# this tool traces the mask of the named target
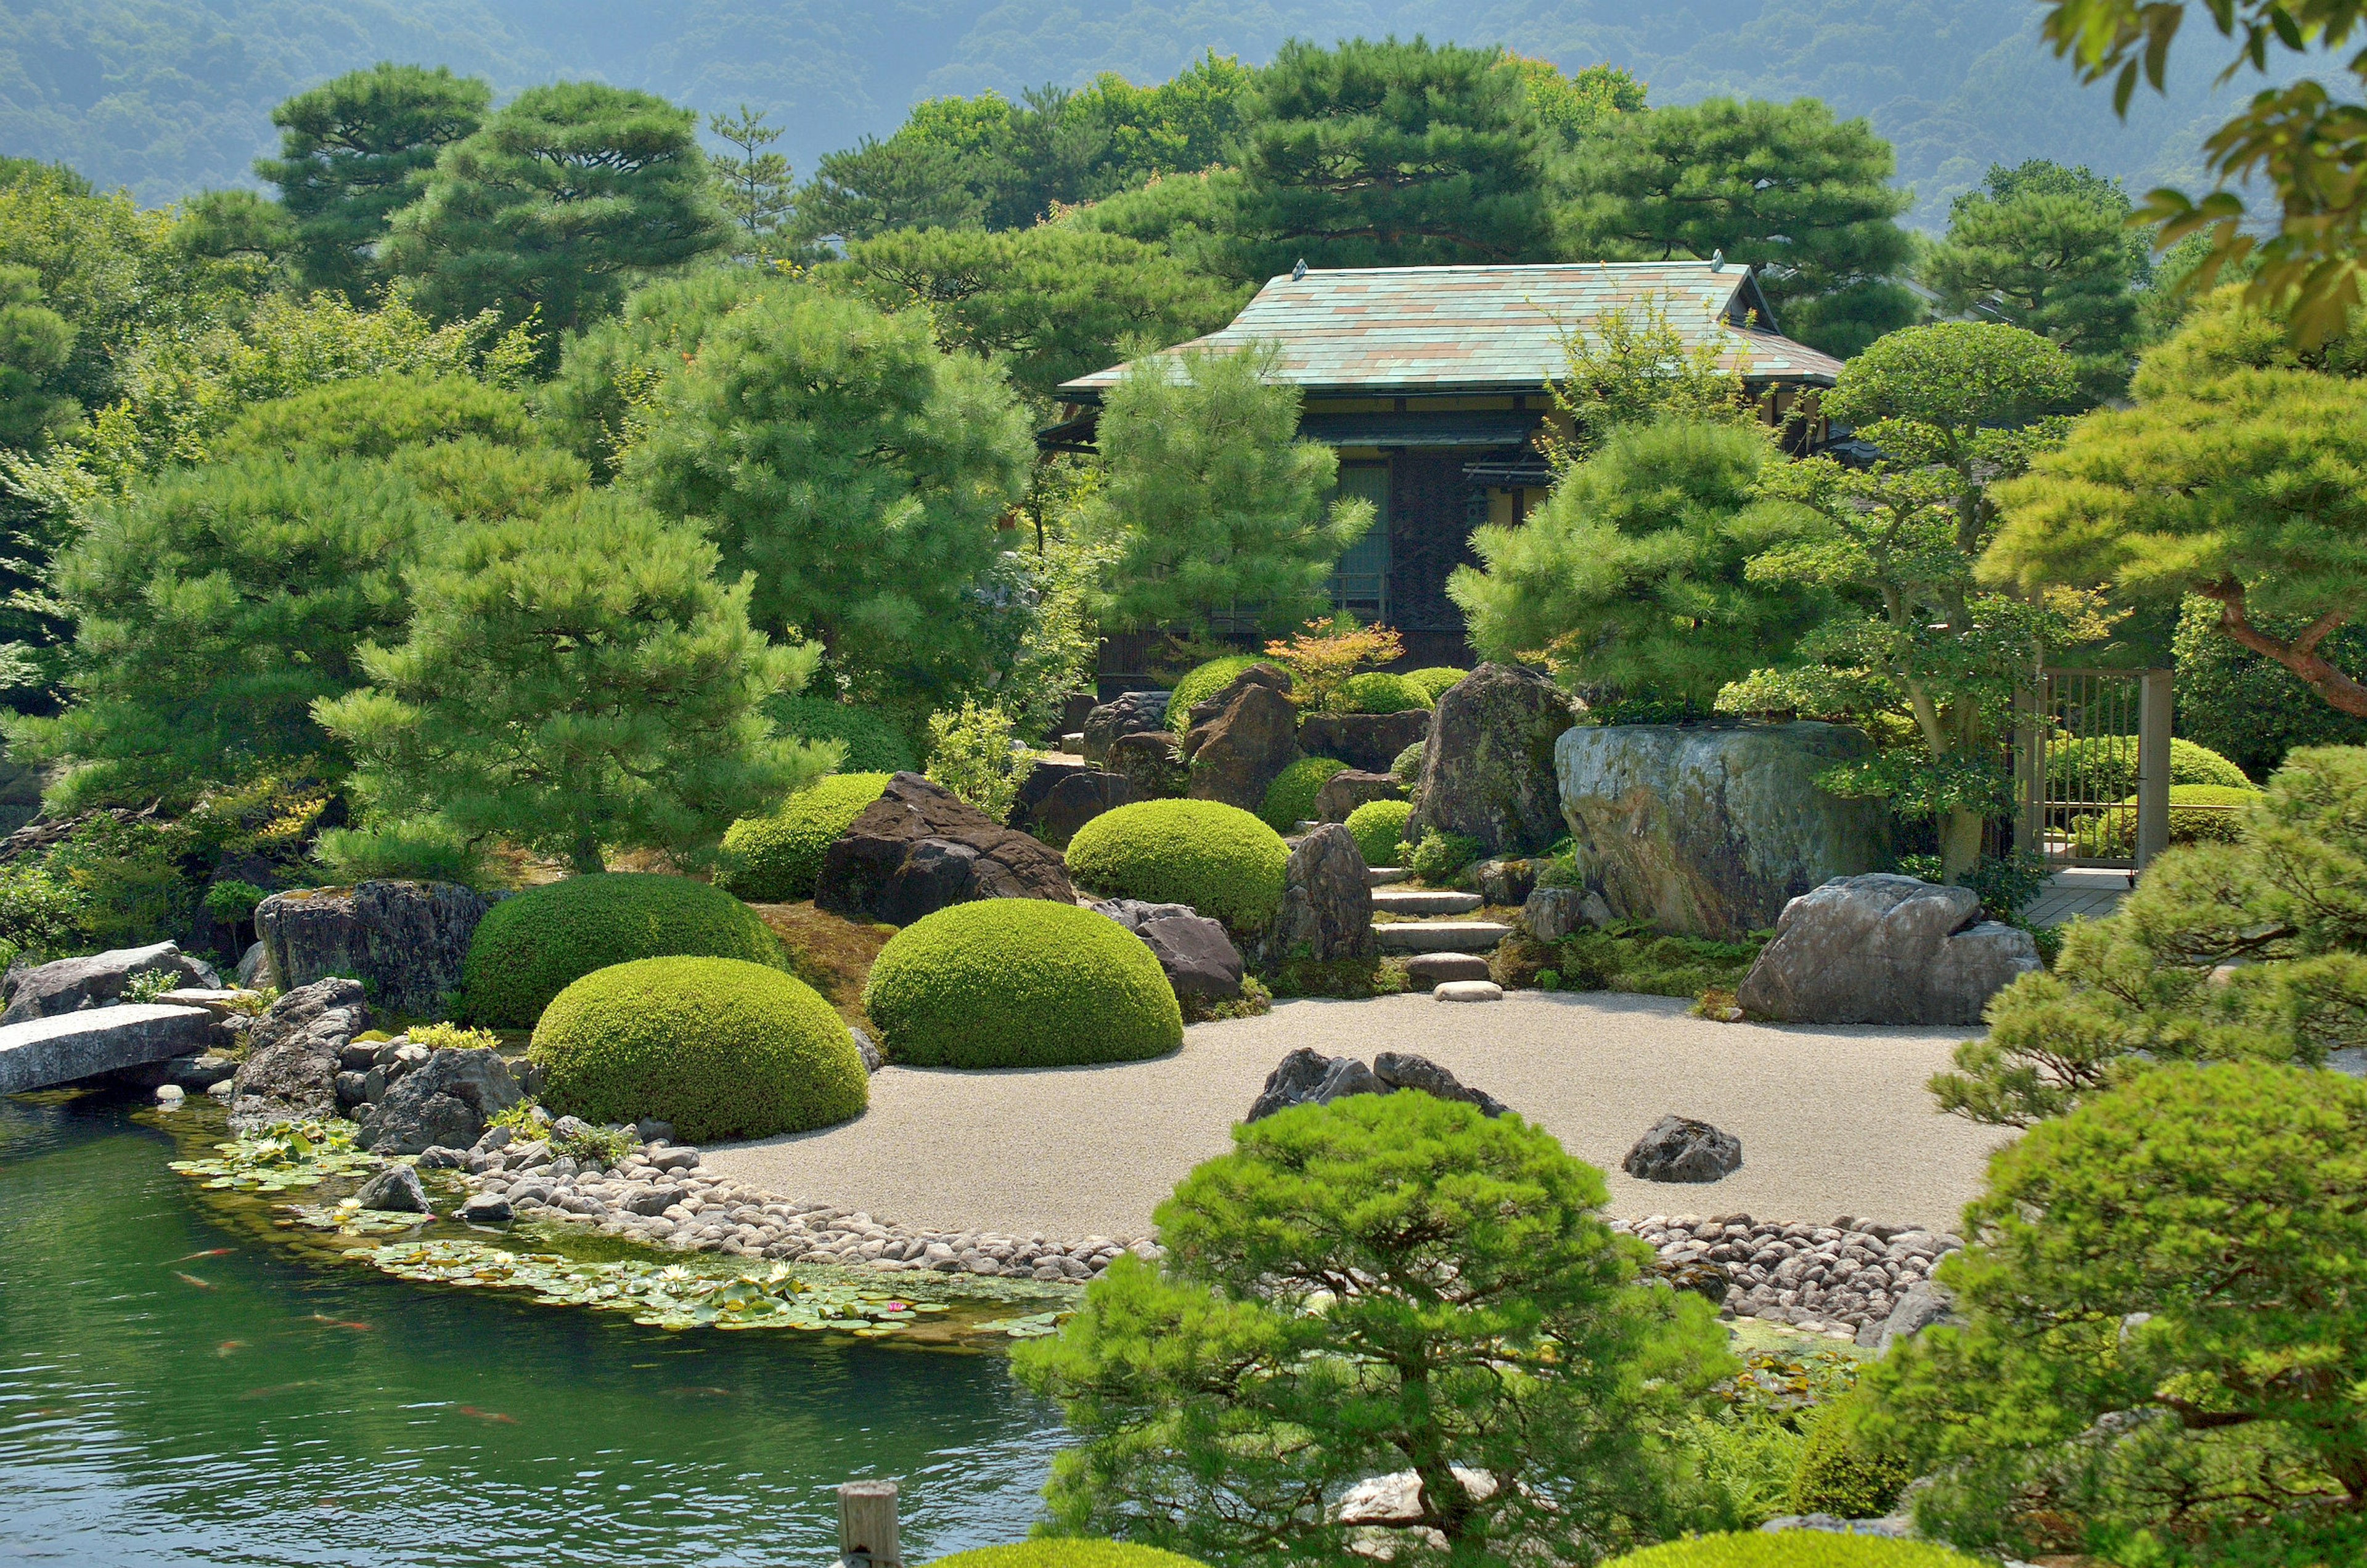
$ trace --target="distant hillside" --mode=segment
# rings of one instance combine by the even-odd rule
[[[1082,82],[1106,69],[1140,82],[1164,78],[1208,47],[1259,63],[1286,37],[1397,33],[1476,44],[1498,41],[1569,68],[1612,60],[1647,80],[1657,103],[1722,94],[1823,96],[1846,114],[1866,114],[1898,147],[1902,177],[1919,190],[1919,220],[1935,217],[1991,164],[2044,155],[2123,175],[2135,189],[2192,175],[2217,42],[2199,22],[2180,42],[2180,83],[2169,101],[2142,94],[2125,127],[2113,119],[2105,92],[2084,90],[2035,40],[2036,7],[2009,0],[1421,0],[1401,5],[1323,0],[0,0],[0,152],[60,159],[153,203],[211,186],[251,182],[250,161],[274,144],[267,111],[282,98],[334,73],[391,57],[485,74],[503,94],[553,76],[583,75],[649,88],[705,109],[746,103],[773,111],[800,172],[820,153],[892,129],[918,97]]]

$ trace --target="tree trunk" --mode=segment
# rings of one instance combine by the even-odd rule
[[[602,874],[606,870],[597,840],[588,834],[578,838],[571,852],[572,870],[578,874]]]
[[[1965,875],[1978,866],[1985,824],[1983,815],[1976,810],[1958,808],[1949,812],[1943,821],[1942,830],[1942,854],[1943,879],[1950,886],[1961,885]]]
[[[2220,629],[2240,645],[2284,666],[2339,712],[2367,718],[2367,685],[2340,670],[2316,653],[2317,645],[2348,618],[2339,613],[2328,613],[2289,642],[2262,632],[2248,622],[2243,586],[2232,578],[2198,589],[2203,595],[2221,603]]]

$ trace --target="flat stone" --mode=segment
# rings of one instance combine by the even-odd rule
[[[1395,866],[1367,866],[1367,886],[1376,888],[1404,882],[1410,879],[1411,874],[1409,868]]]
[[[1492,981],[1473,979],[1442,982],[1433,991],[1433,1000],[1445,1002],[1483,1002],[1502,1000],[1504,994],[1501,987]]]
[[[162,1062],[206,1048],[213,1041],[213,1020],[204,1010],[150,1004],[103,1007],[0,1026],[0,1095],[51,1087],[110,1071]]]
[[[1481,908],[1483,901],[1479,894],[1461,891],[1385,886],[1374,888],[1370,894],[1375,912],[1399,915],[1454,915],[1468,913]]]
[[[7,1007],[0,1016],[0,1025],[10,1025],[116,1002],[135,976],[151,974],[170,975],[209,988],[219,987],[219,977],[211,967],[183,952],[170,941],[141,947],[113,950],[13,971],[6,977]]]
[[[1374,925],[1373,931],[1381,950],[1386,953],[1444,951],[1472,953],[1492,951],[1509,932],[1510,928],[1495,921],[1475,920],[1427,919]]]
[[[1418,985],[1437,985],[1444,982],[1488,980],[1491,973],[1488,960],[1477,953],[1438,952],[1416,954],[1405,961],[1409,977]]]

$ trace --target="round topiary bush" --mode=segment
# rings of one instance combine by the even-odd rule
[[[1336,705],[1341,712],[1362,714],[1387,714],[1428,709],[1433,705],[1434,698],[1421,687],[1404,676],[1380,671],[1370,671],[1352,676],[1342,684]]]
[[[778,942],[755,913],[729,895],[681,876],[609,873],[574,876],[495,903],[477,928],[463,969],[463,987],[473,1021],[499,1027],[534,1026],[551,999],[573,981],[598,969],[645,958],[685,955],[738,959],[776,967],[782,962]]]
[[[1039,899],[995,898],[948,906],[901,930],[880,952],[864,992],[865,1010],[881,1031],[883,1047],[901,1063],[968,1068],[1039,1067],[1145,1059],[1176,1050],[1182,1043],[1181,1008],[1157,958],[1142,941],[1104,915],[1076,906]]]
[[[1192,705],[1216,695],[1252,665],[1268,661],[1252,654],[1221,656],[1194,668],[1177,681],[1166,710],[1167,728],[1179,735],[1188,729],[1188,714]]]
[[[1421,690],[1429,699],[1429,705],[1433,705],[1444,692],[1461,682],[1471,671],[1447,667],[1428,667],[1407,672],[1403,678]]]
[[[1201,1568],[1195,1560],[1153,1548],[1098,1539],[1048,1538],[1014,1544],[969,1550],[936,1560],[929,1568]]]
[[[2079,788],[2092,799],[2128,795],[2136,788],[2137,740],[2133,735],[2084,738],[2049,747],[2046,761],[2048,782],[2056,788]],[[2208,784],[2238,789],[2256,787],[2241,768],[2218,752],[2180,738],[2170,740],[2170,781],[2172,784]]]
[[[1301,821],[1313,818],[1315,797],[1331,776],[1348,768],[1345,762],[1331,758],[1304,757],[1289,765],[1270,784],[1260,816],[1278,832],[1288,833]]]
[[[1645,1548],[1611,1561],[1604,1568],[1981,1568],[1978,1561],[1943,1546],[1929,1542],[1795,1529],[1772,1533],[1759,1531],[1696,1537]]]
[[[1278,833],[1251,814],[1218,801],[1161,800],[1127,804],[1091,819],[1073,836],[1064,857],[1073,881],[1104,896],[1184,903],[1240,933],[1267,925],[1282,901],[1288,849]]]
[[[535,1030],[528,1058],[545,1072],[544,1101],[552,1111],[602,1124],[655,1117],[674,1123],[677,1137],[687,1142],[758,1137],[824,1127],[855,1116],[866,1108],[868,1075],[845,1023],[810,987],[774,967],[729,958],[661,956],[604,967],[575,980],[549,1002]]]
[[[1377,800],[1363,804],[1351,811],[1344,824],[1356,841],[1368,867],[1397,864],[1398,847],[1404,835],[1406,823],[1412,809],[1410,802],[1399,800]]]
[[[1420,776],[1426,749],[1426,740],[1409,746],[1393,760],[1389,772],[1398,782],[1410,787],[1417,782]]]
[[[832,775],[791,796],[772,816],[742,819],[732,824],[721,841],[725,857],[714,885],[740,898],[770,902],[797,901],[810,897],[827,849],[883,792],[891,775],[882,773]]]

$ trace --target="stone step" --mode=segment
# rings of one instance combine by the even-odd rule
[[[1506,925],[1486,920],[1420,920],[1376,924],[1372,928],[1383,953],[1402,953],[1447,951],[1481,952],[1493,950],[1511,931]]]
[[[1411,874],[1409,868],[1392,866],[1372,866],[1367,869],[1367,886],[1377,887],[1403,882],[1409,879]]]
[[[1375,888],[1371,895],[1375,910],[1391,914],[1421,916],[1467,914],[1480,908],[1483,901],[1479,894],[1449,890],[1403,888],[1391,886]]]
[[[213,1016],[203,1008],[149,1004],[128,1004],[94,1008],[0,1027],[0,1094],[11,1094],[56,1086],[112,1070],[158,1062],[207,1048],[213,1041]]]

